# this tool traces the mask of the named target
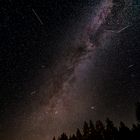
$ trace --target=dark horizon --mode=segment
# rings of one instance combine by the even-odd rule
[[[68,135],[64,132],[60,135],[58,137],[54,136],[52,140],[125,140],[123,139],[131,140],[136,139],[134,140],[139,140],[140,136],[139,134],[140,130],[140,124],[138,121],[137,124],[132,124],[134,125],[130,128],[126,126],[124,122],[120,121],[119,127],[116,127],[113,122],[108,117],[105,122],[105,123],[100,120],[99,120],[94,123],[93,123],[91,119],[89,122],[85,121],[83,127],[81,129],[77,128],[76,133]]]

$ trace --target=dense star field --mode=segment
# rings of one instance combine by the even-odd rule
[[[140,88],[140,36],[139,32],[140,30],[140,2],[136,0],[52,0],[50,1],[46,0],[34,1],[9,0],[5,1],[0,1],[0,139],[7,140],[48,140],[52,139],[54,135],[57,136],[64,132],[68,134],[74,133],[77,128],[81,128],[85,120],[105,120],[108,116],[117,126],[121,120],[129,126],[136,122],[135,109],[135,103],[140,101],[140,96],[139,92]]]

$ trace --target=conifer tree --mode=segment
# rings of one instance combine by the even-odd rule
[[[87,122],[85,120],[83,128],[83,132],[84,136],[88,136],[89,134],[89,127]]]
[[[82,135],[79,129],[77,129],[76,136],[78,140],[81,140],[82,136]]]

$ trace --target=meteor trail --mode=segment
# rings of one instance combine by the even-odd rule
[[[41,19],[34,9],[32,9],[33,12],[40,23],[42,26],[43,24],[43,23]]]
[[[112,30],[106,30],[104,31],[109,31],[110,32],[119,34],[120,33],[130,27],[132,25],[129,25],[123,28],[118,31]]]
[[[131,26],[129,25],[125,27],[118,31],[117,33],[120,33],[129,27]]]

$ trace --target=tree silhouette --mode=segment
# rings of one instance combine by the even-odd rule
[[[69,137],[64,133],[59,137],[58,138],[57,140],[140,140],[140,123],[136,124],[133,124],[132,129],[128,128],[125,124],[124,122],[120,122],[119,128],[115,127],[113,121],[111,121],[108,117],[105,122],[105,126],[102,121],[99,120],[94,124],[90,119],[89,124],[85,121],[83,126],[82,133],[81,132],[79,128],[77,129],[76,133]],[[54,140],[56,140],[55,136],[53,139]]]
[[[95,138],[98,140],[103,140],[104,138],[105,128],[103,123],[101,123],[103,122],[99,120],[97,121],[96,122],[96,134]]]
[[[73,133],[72,140],[77,140],[77,138]]]
[[[89,127],[87,122],[85,120],[83,128],[83,140],[88,140],[89,138]]]
[[[89,124],[89,140],[91,140],[95,139],[95,127],[92,121],[90,119]]]
[[[87,122],[85,120],[83,128],[83,132],[84,136],[88,137],[89,135],[89,127]]]
[[[68,138],[66,134],[64,133],[60,136],[59,140],[68,140]]]
[[[136,105],[136,117],[138,122],[140,123],[140,102],[137,102]]]
[[[78,128],[76,134],[77,140],[81,140],[82,139],[82,135],[79,129]]]
[[[114,125],[112,121],[108,118],[106,120],[106,127],[105,136],[105,140],[117,140],[118,135],[118,131],[116,127]]]
[[[119,133],[119,139],[125,139],[130,140],[131,139],[130,136],[131,138],[130,129],[122,122],[120,122]]]

